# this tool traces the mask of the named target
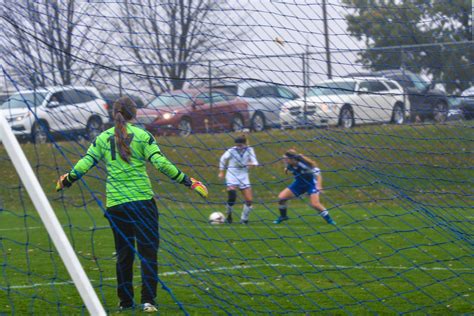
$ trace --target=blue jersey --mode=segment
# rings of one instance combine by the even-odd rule
[[[313,167],[304,162],[300,161],[299,160],[296,166],[288,165],[287,166],[287,170],[291,172],[294,176],[295,177],[295,181],[300,181],[304,180],[312,182],[320,173],[320,169],[316,167]]]
[[[317,177],[320,173],[320,169],[312,166],[302,161],[298,161],[297,166],[287,165],[287,170],[293,174],[295,178],[294,182],[288,187],[292,192],[296,196],[306,193],[310,195],[313,194],[318,193],[317,186]]]

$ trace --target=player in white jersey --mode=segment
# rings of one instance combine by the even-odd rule
[[[225,182],[227,187],[228,197],[226,215],[226,223],[232,223],[232,215],[233,207],[236,201],[237,195],[237,188],[241,191],[245,201],[241,217],[240,224],[247,224],[248,222],[249,215],[252,209],[252,191],[249,176],[249,168],[253,166],[257,166],[258,162],[253,148],[247,145],[247,140],[245,135],[235,138],[235,146],[228,149],[221,157],[219,163],[219,178],[223,179],[225,175]]]

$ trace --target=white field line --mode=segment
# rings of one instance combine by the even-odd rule
[[[474,268],[455,268],[451,269],[443,267],[417,267],[395,266],[358,266],[336,265],[303,265],[281,264],[263,264],[259,265],[239,265],[228,267],[221,267],[210,269],[200,269],[185,271],[170,271],[157,274],[161,277],[192,274],[211,273],[216,271],[233,270],[240,270],[251,269],[261,267],[275,267],[298,268],[307,268],[309,267],[325,269],[356,269],[363,270],[374,269],[411,270],[409,269],[428,271],[474,271]],[[10,289],[24,289],[48,286],[56,286],[73,284],[69,281],[67,282],[37,283],[26,285],[15,285],[7,287]],[[115,276],[110,278],[103,278],[102,281],[109,281],[116,280]],[[245,282],[239,284],[259,284],[257,283]],[[91,279],[90,282],[97,282]],[[141,276],[135,276],[135,278],[139,278]],[[5,288],[4,286],[0,286],[1,287]]]
[[[0,231],[20,231],[25,230],[25,228],[26,227],[17,227],[13,228],[4,228],[0,229]],[[26,230],[33,230],[42,228],[46,229],[43,227],[33,226],[29,227],[31,226],[27,227]]]
[[[212,227],[216,229],[240,229],[240,228],[252,230],[257,229],[264,229],[271,230],[280,229],[284,229],[287,227],[284,225],[245,225],[239,225],[241,224],[231,225],[224,224],[222,225],[210,225],[207,227]],[[392,230],[397,231],[410,230],[413,228],[396,228],[389,226],[349,226],[341,227],[335,226],[339,229],[346,229],[351,230],[355,229],[364,230]],[[45,229],[41,226],[27,226],[29,227],[0,228],[0,231],[15,231],[30,230]],[[161,225],[161,228],[196,228],[203,229],[203,226],[185,225]],[[99,226],[95,229],[103,229],[110,228],[109,226]],[[69,224],[62,227],[69,227]],[[94,228],[90,227],[91,231]]]

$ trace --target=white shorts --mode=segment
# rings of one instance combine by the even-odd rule
[[[226,176],[226,186],[229,187],[236,187],[240,189],[241,190],[252,187],[249,178],[249,174],[246,172],[241,173],[239,172],[231,172],[227,171]]]

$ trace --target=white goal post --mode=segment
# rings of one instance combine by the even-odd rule
[[[0,138],[14,166],[45,226],[77,289],[91,315],[107,315],[74,251],[42,188],[17,140],[4,116],[0,112]]]

